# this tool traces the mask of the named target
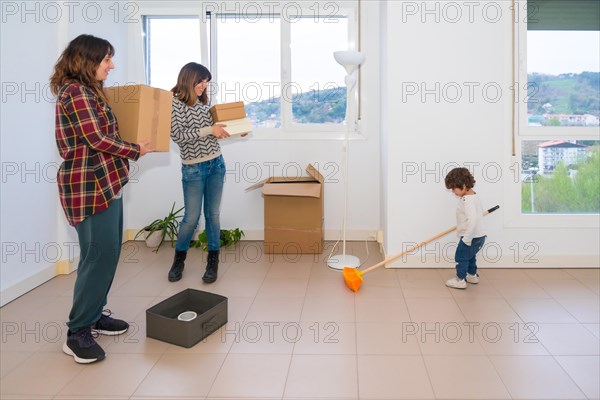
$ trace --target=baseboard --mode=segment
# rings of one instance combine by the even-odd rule
[[[517,259],[511,256],[506,256],[490,258],[486,259],[482,257],[478,257],[477,268],[526,268],[530,269],[539,268],[600,268],[600,257],[596,255],[568,256],[556,255],[542,255],[538,254],[533,257]],[[422,259],[418,257],[414,257],[400,258],[389,263],[385,268],[455,268],[455,264],[454,260],[432,255],[428,258]]]
[[[346,232],[346,241],[376,241],[377,237],[377,230],[356,230]],[[264,230],[260,229],[252,230],[248,230],[244,229],[244,236],[242,240],[253,241],[260,241],[264,240]],[[338,230],[326,230],[324,233],[324,240],[333,241],[342,240],[342,233]],[[125,240],[144,240],[141,236],[135,239],[135,236],[140,229],[126,229],[124,236]]]
[[[4,289],[0,293],[0,307],[1,307],[51,279],[56,275],[56,264],[51,264],[46,267],[26,278]]]

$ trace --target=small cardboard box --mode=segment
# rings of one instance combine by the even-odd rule
[[[271,177],[247,188],[246,190],[262,187],[262,192],[264,196],[264,252],[268,254],[320,254],[323,250],[323,221],[324,203],[323,188],[324,178],[310,163],[306,169],[310,177]]]
[[[246,114],[243,101],[238,101],[240,102],[224,103],[215,105],[210,108],[210,112],[214,123],[233,120],[241,119],[246,118]]]
[[[146,325],[147,337],[153,338],[187,348],[191,347],[223,326],[228,320],[227,298],[217,294],[197,290],[188,288],[146,310]],[[178,321],[178,315],[186,311],[196,311],[197,317],[190,321]]]
[[[247,118],[243,102],[224,103],[215,105],[210,108],[210,112],[214,123],[226,125],[225,130],[231,135],[238,135],[250,133],[253,128],[250,120]]]
[[[116,116],[119,129],[119,133],[123,140],[134,143],[139,143],[143,141],[150,141],[150,147],[159,152],[168,152],[170,143],[171,116],[172,106],[172,92],[144,85],[129,85],[127,86],[115,86],[104,89],[110,106]]]

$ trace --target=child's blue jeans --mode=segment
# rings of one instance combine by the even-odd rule
[[[455,255],[456,267],[456,274],[459,279],[465,279],[468,273],[474,276],[477,272],[476,255],[482,248],[485,242],[486,236],[473,238],[470,246],[466,245],[460,238]]]

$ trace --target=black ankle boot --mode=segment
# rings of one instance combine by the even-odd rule
[[[180,280],[182,277],[182,273],[184,269],[184,262],[187,255],[187,251],[176,251],[173,263],[171,268],[168,274],[168,281],[173,282]]]
[[[219,251],[208,251],[208,259],[205,273],[202,279],[205,283],[212,283],[217,280],[217,276],[219,260]]]

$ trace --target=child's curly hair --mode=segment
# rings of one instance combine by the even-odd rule
[[[470,189],[474,187],[476,181],[470,172],[467,168],[459,167],[460,168],[455,168],[450,171],[445,178],[445,185],[447,189],[461,189],[464,187]]]

